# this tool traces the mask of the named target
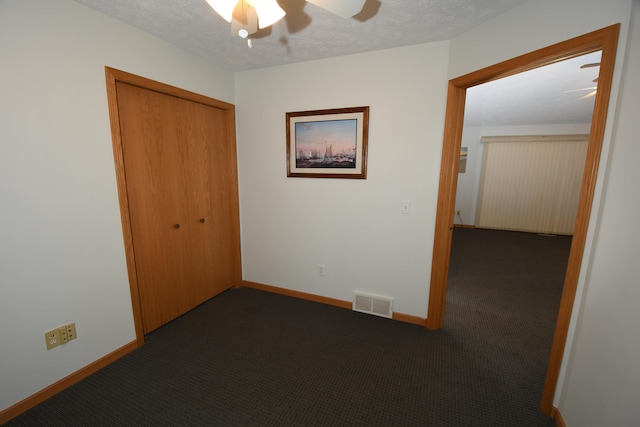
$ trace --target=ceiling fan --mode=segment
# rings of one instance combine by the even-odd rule
[[[256,33],[258,29],[262,29],[274,24],[284,17],[286,13],[280,6],[276,0],[206,0],[213,9],[224,19],[231,24],[231,31],[233,35],[238,35],[242,38],[246,38],[250,35]],[[360,12],[365,4],[366,0],[305,0],[336,15],[346,18],[352,17]],[[251,42],[249,38],[249,45],[251,48]]]
[[[592,91],[585,95],[580,98],[581,100],[595,96],[597,93],[597,85],[596,86],[566,91],[565,93],[568,93],[589,90]],[[583,65],[579,67],[582,69],[594,67],[598,67],[600,66],[600,62],[596,62],[598,63],[591,63],[583,64]],[[597,77],[592,81],[597,84],[598,81],[598,77]]]

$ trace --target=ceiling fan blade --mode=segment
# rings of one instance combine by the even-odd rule
[[[595,67],[600,65],[599,61],[598,63],[590,63],[584,64],[581,66],[580,67],[581,69],[586,68]]]
[[[309,2],[328,11],[344,18],[348,18],[352,17],[360,12],[365,4],[366,0],[306,0]]]
[[[572,90],[568,90],[563,92],[566,93],[570,93],[582,91],[588,90],[592,90],[592,91],[597,89],[597,87],[585,87],[587,88],[583,88]]]
[[[595,90],[593,91],[588,94],[587,94],[580,98],[580,99],[584,99],[595,96],[597,94],[597,90]]]

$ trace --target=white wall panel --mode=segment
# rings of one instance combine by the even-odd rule
[[[355,290],[394,297],[394,311],[424,317],[427,313],[429,274],[438,188],[446,94],[446,72],[448,42],[433,43],[238,73],[236,82],[240,197],[241,207],[243,277],[247,280],[327,297],[350,301]],[[285,126],[285,112],[358,106],[370,105],[368,175],[366,180],[286,178]],[[411,200],[411,213],[401,214],[401,200]],[[325,276],[317,276],[318,263],[325,265]]]

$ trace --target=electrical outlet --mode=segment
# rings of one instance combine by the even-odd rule
[[[76,329],[75,323],[73,322],[68,324],[67,323],[66,327],[68,339],[69,341],[77,338]]]
[[[55,329],[50,331],[49,331],[44,334],[46,343],[47,350],[51,349],[61,344],[60,333],[59,329]]]
[[[461,212],[460,210],[457,210],[456,213],[457,216],[459,216]]]
[[[321,264],[318,264],[318,275],[320,276],[324,276],[325,274],[325,265]]]
[[[64,325],[52,330],[45,333],[45,338],[47,350],[49,350],[60,345],[77,338],[75,323],[74,322]]]
[[[63,326],[59,328],[59,335],[61,344],[67,343],[69,340],[66,326]]]

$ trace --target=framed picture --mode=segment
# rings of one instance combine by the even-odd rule
[[[459,173],[465,173],[466,171],[467,160],[468,152],[468,147],[461,147],[460,159],[459,166]]]
[[[369,107],[360,107],[320,110],[286,113],[286,131],[287,177],[338,178],[366,179]]]

